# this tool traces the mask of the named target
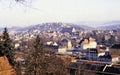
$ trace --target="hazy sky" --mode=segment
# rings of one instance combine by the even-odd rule
[[[19,3],[11,2],[15,0],[0,0],[0,27],[9,26],[16,26],[16,25],[20,26],[24,26],[41,23],[44,22],[71,22],[88,21],[105,21],[120,20],[120,0],[31,0],[32,2],[33,3],[27,2],[29,3],[23,3],[27,5],[23,5]]]

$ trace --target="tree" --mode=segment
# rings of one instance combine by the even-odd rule
[[[0,0],[1,5],[3,3],[8,3],[11,7],[11,4],[18,3],[28,7],[28,3],[30,5],[33,0]],[[15,7],[14,5],[13,7]]]
[[[4,56],[3,44],[2,38],[0,38],[0,56]]]
[[[45,60],[45,53],[42,40],[41,39],[39,36],[40,35],[38,35],[35,40],[34,44],[33,45],[34,48],[32,53],[30,55],[29,53],[28,62],[27,72],[25,72],[29,75],[29,74],[38,75],[44,75],[44,70],[42,69],[44,65],[45,66],[44,60],[45,62],[44,58]]]
[[[47,65],[45,72],[46,70],[46,75],[66,75],[67,71],[66,73],[66,65],[64,61],[59,57],[57,57],[54,53],[49,56],[46,56],[46,60],[45,58],[46,62],[46,66]]]
[[[1,47],[3,48],[0,48],[4,51],[2,51],[5,57],[6,56],[7,57],[11,66],[15,66],[15,56],[14,58],[15,53],[14,46],[11,39],[10,39],[7,28],[5,28],[3,32],[2,41],[2,46]]]
[[[38,36],[37,36],[33,45],[34,49],[33,48],[31,52],[30,50],[31,54],[30,52],[27,60],[29,61],[25,63],[27,63],[26,71],[26,75],[65,75],[66,73],[66,66],[63,60],[59,57],[57,57],[54,53],[48,52],[51,54],[45,54],[44,43],[43,45],[42,39]]]

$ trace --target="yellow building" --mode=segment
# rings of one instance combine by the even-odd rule
[[[81,45],[82,47],[82,49],[95,48],[97,47],[97,43],[94,38],[90,37],[91,38],[84,39],[84,40]]]

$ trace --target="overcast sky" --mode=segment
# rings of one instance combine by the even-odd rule
[[[24,5],[20,3],[10,2],[14,0],[0,0],[0,27],[9,26],[24,26],[36,24],[46,22],[68,22],[73,23],[71,22],[88,21],[107,21],[120,20],[120,0],[32,0],[32,3],[28,2],[29,3],[23,3],[27,5]]]

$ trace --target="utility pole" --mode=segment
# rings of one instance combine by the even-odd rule
[[[90,48],[88,48],[89,52],[89,62],[90,60]]]

